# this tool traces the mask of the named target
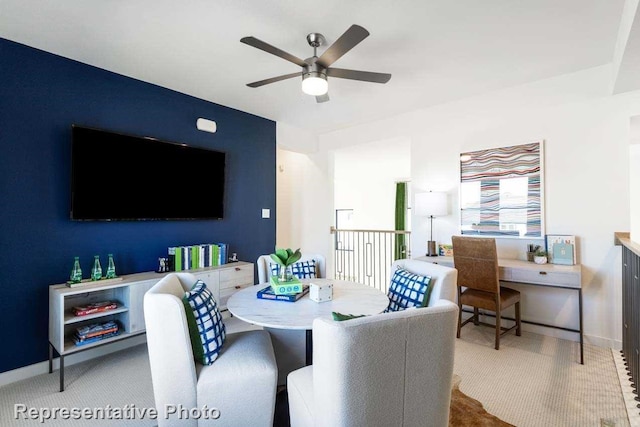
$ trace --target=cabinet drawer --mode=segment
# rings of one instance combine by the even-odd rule
[[[249,284],[236,285],[228,288],[220,289],[220,309],[226,309],[228,300],[235,292],[253,285],[252,283],[247,283]]]
[[[240,265],[220,270],[220,289],[233,288],[238,285],[252,285],[254,276],[253,263],[248,265]]]
[[[509,276],[509,281],[515,282],[534,283],[543,285],[560,286],[575,288],[579,288],[581,287],[579,274],[565,273],[540,270],[530,270],[513,269],[505,276]]]

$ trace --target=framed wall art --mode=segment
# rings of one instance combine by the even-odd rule
[[[543,141],[539,141],[525,144],[461,153],[460,160],[460,222],[461,234],[469,235],[533,239],[544,239],[543,154]]]

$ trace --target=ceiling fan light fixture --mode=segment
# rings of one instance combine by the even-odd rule
[[[302,86],[302,91],[306,94],[314,96],[320,96],[326,94],[328,91],[328,83],[326,79],[326,75],[319,73],[311,73],[303,75]]]

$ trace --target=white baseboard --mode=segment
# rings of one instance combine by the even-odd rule
[[[579,342],[579,337],[578,333],[542,326],[524,323],[522,323],[522,330],[538,334],[572,341]],[[583,334],[584,343],[604,348],[610,348],[615,350],[619,350],[623,347],[621,341],[598,336]],[[493,324],[495,320],[493,317],[481,315],[481,321]],[[468,313],[463,313],[463,320],[472,315]]]
[[[112,353],[141,344],[146,343],[146,335],[143,334],[138,336],[115,342],[70,355],[65,356],[65,368],[69,366]],[[0,373],[0,387],[9,384],[43,374],[48,372],[48,360],[37,363],[5,372]],[[53,371],[52,375],[59,375],[58,371],[59,367],[59,358],[55,357],[53,361]]]

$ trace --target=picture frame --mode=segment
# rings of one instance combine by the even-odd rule
[[[438,256],[454,257],[453,256],[453,245],[449,244],[438,244]]]
[[[545,236],[545,244],[548,257],[549,263],[563,265],[575,265],[577,262],[577,252],[576,237],[575,235],[553,234],[549,234]]]
[[[464,235],[524,239],[544,239],[545,232],[544,215],[544,140],[540,140],[523,144],[499,147],[460,153],[460,233]]]

